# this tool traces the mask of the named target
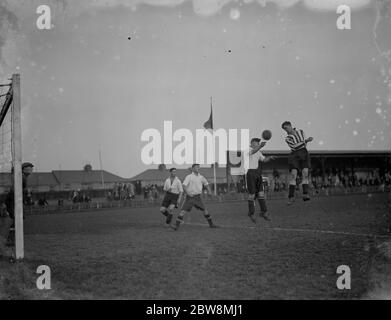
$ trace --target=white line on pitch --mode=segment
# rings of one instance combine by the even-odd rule
[[[361,233],[357,233],[338,231],[325,230],[309,229],[291,228],[271,227],[257,227],[259,228],[263,230],[283,231],[288,232],[316,233],[328,234],[341,235],[351,236],[366,237],[391,238],[391,235],[381,235]],[[219,225],[220,227],[225,228],[229,228],[250,229],[254,229],[258,228],[255,226],[235,226],[223,225]],[[200,223],[184,223],[188,225],[203,226],[208,226],[208,225]]]

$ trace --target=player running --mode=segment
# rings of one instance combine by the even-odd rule
[[[176,175],[176,168],[173,168],[169,170],[170,172],[170,177],[166,179],[163,189],[166,193],[161,206],[160,211],[166,218],[165,222],[168,227],[171,223],[173,215],[173,209],[178,208],[182,198],[183,190],[182,183]]]
[[[263,184],[262,173],[262,167],[261,162],[265,163],[275,159],[274,155],[266,157],[262,154],[261,149],[267,144],[264,142],[260,143],[261,139],[257,138],[252,138],[250,148],[245,154],[248,160],[248,169],[246,174],[246,178],[248,194],[248,208],[249,210],[248,215],[252,222],[256,223],[255,214],[255,200],[257,197],[260,207],[260,216],[269,222],[271,220],[267,212],[268,211],[266,203],[265,193]]]
[[[286,131],[287,135],[285,140],[292,151],[288,158],[288,162],[290,173],[289,191],[288,200],[288,205],[294,204],[294,197],[296,186],[296,182],[298,171],[301,170],[302,176],[303,200],[306,201],[310,200],[309,193],[309,170],[311,167],[310,156],[308,151],[306,147],[308,142],[314,141],[312,137],[306,138],[303,130],[299,129],[293,128],[291,122],[285,121],[282,125],[282,129]]]
[[[213,222],[211,217],[205,205],[202,200],[201,195],[203,190],[203,186],[207,188],[209,195],[211,192],[209,185],[207,181],[199,172],[200,164],[193,164],[192,169],[192,173],[187,176],[186,177],[183,183],[184,192],[186,196],[185,201],[175,223],[175,225],[171,225],[172,229],[178,230],[179,226],[184,223],[184,215],[192,210],[193,206],[197,209],[203,212],[204,216],[208,223],[211,228],[218,228]]]

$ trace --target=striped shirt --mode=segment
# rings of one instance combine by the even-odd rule
[[[303,130],[294,128],[292,134],[288,134],[285,140],[292,151],[296,151],[301,149],[306,148],[306,141],[305,143],[306,138]]]

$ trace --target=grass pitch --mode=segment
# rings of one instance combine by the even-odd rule
[[[384,235],[389,212],[387,194],[316,197],[306,204],[300,200],[288,207],[283,200],[273,200],[268,203],[273,222],[267,222],[259,218],[256,226],[247,218],[247,202],[210,203],[208,207],[219,229],[209,229],[200,211],[193,210],[185,219],[186,223],[176,232],[166,228],[158,208],[126,208],[85,212],[30,216],[25,220],[25,245],[26,259],[22,262],[12,265],[5,261],[0,261],[0,299],[247,299],[352,299],[368,297],[373,288],[373,272],[375,268],[377,244],[390,238]],[[41,291],[36,288],[36,270],[39,265],[48,265],[51,269],[51,290]],[[352,275],[351,290],[338,290],[336,286],[338,276],[336,272],[338,265],[349,265]]]

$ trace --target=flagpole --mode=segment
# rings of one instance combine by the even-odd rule
[[[216,167],[215,150],[215,141],[214,128],[214,124],[212,130],[213,148],[213,165],[214,173],[213,171],[214,177],[214,195],[217,196],[217,191],[216,174]],[[213,97],[211,97],[211,104],[212,118],[213,116]]]
[[[102,158],[101,153],[101,149],[99,149],[99,159],[100,165],[101,177],[102,189],[105,190],[104,177],[103,173]]]
[[[213,149],[214,149],[213,153],[214,165],[213,163],[214,173],[214,195],[217,196],[217,191],[216,174],[216,168],[215,151],[215,143],[214,139],[215,139],[214,133],[214,129],[212,134],[213,138]]]

